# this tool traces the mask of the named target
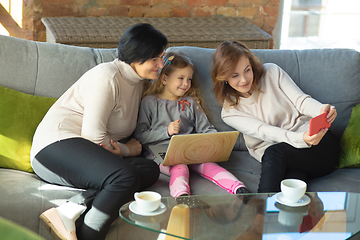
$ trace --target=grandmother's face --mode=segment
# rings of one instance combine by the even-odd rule
[[[145,79],[149,79],[153,80],[157,79],[159,70],[161,68],[163,68],[163,58],[165,51],[164,51],[158,56],[154,58],[150,59],[149,59],[143,63],[139,62],[135,62],[130,64],[134,70],[141,78]]]

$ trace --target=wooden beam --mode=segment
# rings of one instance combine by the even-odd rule
[[[21,38],[26,38],[26,34],[24,30],[24,29],[21,28],[12,17],[8,11],[6,10],[2,4],[0,4],[0,22],[7,31],[9,32],[10,36]]]

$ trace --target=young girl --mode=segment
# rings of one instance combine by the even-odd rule
[[[191,60],[185,55],[181,53],[169,52],[165,55],[164,65],[157,80],[151,84],[146,92],[140,106],[138,122],[135,132],[135,138],[143,145],[157,144],[169,140],[172,135],[179,134],[204,133],[216,132],[214,126],[210,124],[205,114],[202,109],[200,94],[193,79],[194,66]],[[177,197],[183,195],[190,195],[189,178],[189,168],[193,171],[208,179],[233,194],[237,193],[248,192],[244,184],[229,172],[215,163],[206,163],[190,165],[180,164],[169,167],[165,167],[160,164],[160,171],[170,174],[170,196]],[[146,158],[153,158],[149,152],[145,152]]]
[[[320,103],[303,92],[279,66],[270,63],[262,64],[246,46],[239,42],[224,42],[218,47],[213,56],[213,69],[211,74],[214,85],[214,92],[221,104],[223,104],[222,115],[224,122],[243,133],[246,145],[251,155],[262,163],[262,170],[258,192],[280,192],[280,182],[285,178],[297,178],[306,181],[329,174],[334,170],[338,160],[338,142],[328,129],[323,129],[318,133],[310,136],[308,131],[309,119],[327,111],[327,122],[332,123],[337,115],[335,107]]]

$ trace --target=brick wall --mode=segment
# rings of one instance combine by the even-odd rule
[[[30,39],[40,41],[46,41],[46,37],[45,28],[41,22],[41,17],[55,17],[64,16],[87,17],[104,17],[108,16],[131,17],[186,17],[223,16],[228,16],[235,17],[239,16],[247,18],[256,25],[271,35],[275,26],[277,18],[279,4],[280,0],[23,0],[24,7],[23,10],[23,26],[24,30],[32,32],[32,36],[27,37]]]

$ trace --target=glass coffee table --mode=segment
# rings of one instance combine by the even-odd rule
[[[256,194],[228,195],[215,195],[201,196],[197,195],[175,199],[171,197],[163,197],[161,207],[151,214],[144,214],[136,210],[135,202],[126,203],[120,210],[120,216],[127,222],[142,228],[157,232],[161,235],[158,239],[202,239],[206,240],[217,239],[262,239],[266,240],[291,239],[324,239],[328,240],[347,239],[360,239],[360,194],[343,192],[309,192],[297,203],[290,206],[282,204],[281,194]]]

